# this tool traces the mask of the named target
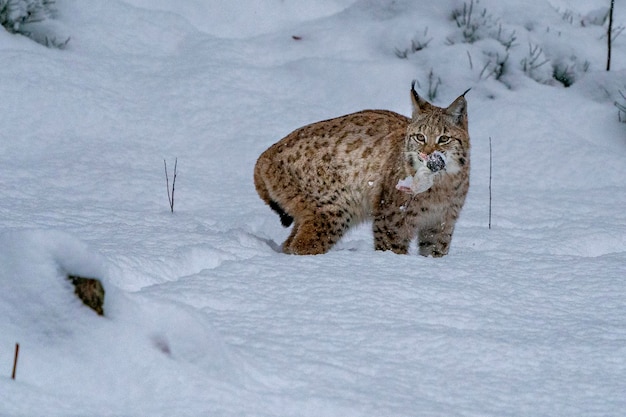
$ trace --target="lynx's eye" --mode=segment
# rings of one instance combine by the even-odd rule
[[[442,135],[440,136],[439,136],[437,140],[437,144],[442,145],[444,145],[450,143],[452,139],[450,136]]]
[[[411,135],[411,139],[421,144],[425,144],[426,142],[426,138],[424,134],[418,133],[419,134],[415,134]]]

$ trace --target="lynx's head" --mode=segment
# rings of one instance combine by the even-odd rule
[[[420,164],[425,164],[428,160],[432,161],[434,156],[443,154],[444,165],[443,170],[448,173],[454,174],[465,168],[469,169],[469,155],[470,145],[468,129],[467,103],[464,97],[468,90],[460,96],[446,108],[441,108],[431,104],[418,95],[414,87],[416,82],[414,80],[411,87],[411,96],[413,107],[412,119],[408,127],[405,142],[405,155],[410,165],[417,170]],[[430,170],[434,170],[430,165]]]

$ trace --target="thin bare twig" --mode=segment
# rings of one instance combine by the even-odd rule
[[[609,12],[609,21],[607,33],[607,60],[606,71],[610,71],[611,57],[612,38],[613,14],[614,4],[614,0],[611,0],[611,2]]]
[[[168,199],[170,207],[172,214],[174,211],[174,202],[175,182],[177,174],[177,157],[175,160],[174,174],[173,177],[171,193],[170,195],[169,180],[167,166],[166,161],[164,158],[164,163],[166,180]]]
[[[16,343],[14,361],[12,373],[12,379],[15,380],[16,374],[17,363],[18,359],[19,349],[19,343]]]
[[[490,136],[489,138],[489,221],[488,226],[490,230],[491,228],[492,210],[492,140]]]

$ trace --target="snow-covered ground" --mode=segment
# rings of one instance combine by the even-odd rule
[[[620,123],[614,102],[626,93],[626,32],[615,38],[611,72],[605,72],[607,23],[597,22],[609,0],[446,1],[414,0],[273,0],[269,1],[57,0],[58,13],[46,28],[71,39],[64,50],[46,48],[19,34],[0,33],[0,416],[620,416],[626,409],[626,123]],[[255,193],[251,173],[262,150],[301,125],[367,108],[382,108],[410,114],[409,88],[412,79],[442,107],[467,89],[472,141],[472,185],[447,258],[436,259],[374,252],[369,224],[354,230],[328,254],[310,257],[286,256],[275,251],[289,232]],[[66,273],[101,277],[106,288],[105,317],[99,317],[76,299]],[[171,178],[175,157],[178,161],[174,214],[169,211],[163,162],[166,158]],[[489,137],[493,147],[492,226],[489,230]],[[616,1],[615,27],[626,26],[626,4]],[[10,379],[15,342],[21,344],[16,380]]]

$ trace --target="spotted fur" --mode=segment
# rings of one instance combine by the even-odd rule
[[[279,215],[283,226],[289,226],[293,221],[293,230],[282,246],[284,253],[299,254],[319,254],[327,252],[351,227],[364,221],[372,220],[375,250],[389,250],[401,254],[407,254],[411,240],[417,237],[420,255],[438,257],[447,255],[456,221],[462,208],[469,187],[470,153],[466,101],[463,94],[447,108],[436,107],[420,97],[412,85],[411,92],[413,110],[412,119],[390,111],[367,110],[308,125],[296,130],[269,148],[259,158],[254,169],[254,181],[258,194]],[[429,155],[435,151],[443,153],[447,160],[445,169],[435,173],[432,187],[421,194],[411,194],[398,190],[396,186],[399,180],[416,173],[419,153]]]

